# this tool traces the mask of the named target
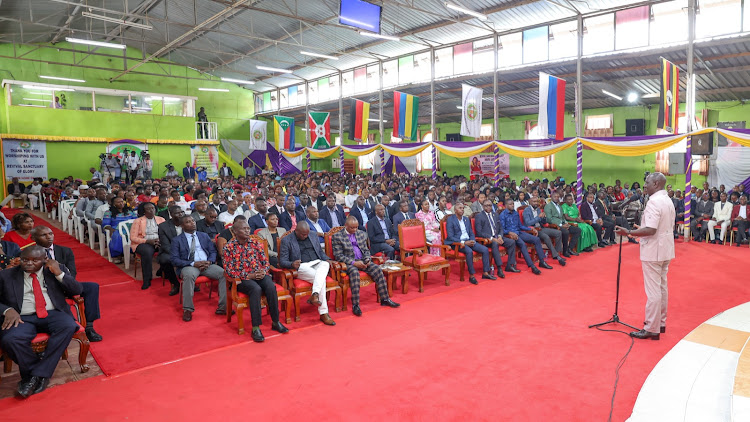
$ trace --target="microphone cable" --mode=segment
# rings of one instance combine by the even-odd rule
[[[611,329],[603,329],[599,327],[596,327],[597,330],[608,332],[615,332],[622,333],[626,335],[630,338],[631,342],[629,347],[625,354],[620,360],[617,365],[615,371],[615,379],[613,388],[613,392],[610,405],[610,409],[609,416],[606,422],[611,422],[614,408],[614,403],[616,395],[619,378],[619,371],[624,365],[634,345],[634,338],[630,336],[630,333],[621,330]]]

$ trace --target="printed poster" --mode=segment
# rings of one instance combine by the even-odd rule
[[[195,146],[191,146],[191,163],[194,168],[200,167],[204,167],[206,170],[208,178],[217,178],[219,175],[218,171],[219,165],[219,156],[217,146],[193,145]]]
[[[491,177],[495,176],[495,153],[484,153],[472,156],[470,162],[470,173],[472,177],[483,177],[481,176]],[[502,176],[509,174],[509,154],[499,154],[499,171]]]
[[[9,180],[16,176],[21,181],[31,181],[35,178],[41,178],[47,181],[47,165],[46,142],[40,141],[32,141],[22,140],[18,141],[8,140],[3,140],[3,145],[5,169],[6,178]]]

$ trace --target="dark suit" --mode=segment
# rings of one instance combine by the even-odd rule
[[[249,218],[248,220],[248,224],[250,227],[252,234],[253,232],[254,234],[257,229],[267,228],[267,224],[265,221],[265,217],[260,214],[256,214]]]
[[[602,242],[602,231],[603,225],[598,224],[593,218],[593,214],[587,201],[584,201],[580,207],[580,212],[581,218],[585,221],[590,221],[590,224],[595,230],[598,242]],[[603,223],[604,221],[603,216],[597,209],[597,217],[602,219]],[[596,200],[593,207],[596,209]]]
[[[204,218],[196,222],[196,230],[207,234],[211,240],[214,240],[217,235],[224,229],[224,225],[219,220],[215,220],[213,224],[209,226]]]
[[[92,323],[100,318],[99,287],[98,283],[92,282],[81,282],[82,290],[81,296],[84,300],[84,307],[86,320],[87,324]],[[77,276],[75,257],[72,249],[55,244],[53,244],[54,259],[58,262],[66,267],[74,278]]]
[[[170,259],[171,255],[171,245],[172,241],[177,235],[176,227],[172,221],[173,220],[168,220],[158,225],[158,232],[160,244],[158,258],[163,275],[163,276],[167,278],[173,286],[179,285],[175,271]]]
[[[226,309],[226,291],[227,287],[223,269],[215,264],[218,256],[216,247],[209,236],[205,233],[196,230],[194,233],[200,246],[206,254],[206,260],[213,263],[202,271],[193,266],[194,261],[190,257],[190,242],[185,232],[179,235],[172,240],[170,254],[170,260],[177,272],[181,276],[183,285],[182,290],[183,310],[194,311],[193,297],[195,282],[199,276],[205,276],[217,281],[219,294],[218,305],[218,309]]]
[[[232,176],[233,174],[232,170],[231,168],[227,166],[228,167],[220,167],[219,170],[219,175],[222,177],[228,176]]]
[[[19,257],[21,252],[20,246],[14,242],[4,240],[0,240],[0,244],[6,256],[12,258]]]
[[[281,215],[285,210],[283,206],[275,205],[268,208],[268,212],[271,213],[275,214],[280,217]]]
[[[710,220],[714,211],[714,203],[709,200],[704,201],[700,200],[696,201],[693,201],[691,205],[691,209],[693,217],[690,225],[692,234],[693,232],[695,240],[699,240],[704,238],[708,227],[707,220]],[[698,233],[697,226],[700,222],[701,225],[700,231]],[[704,219],[703,215],[707,215],[708,217]]]
[[[328,313],[328,305],[326,297],[330,270],[329,258],[322,249],[318,240],[314,237],[308,236],[303,242],[297,239],[296,233],[291,233],[283,237],[280,244],[279,257],[279,263],[282,268],[294,268],[293,263],[299,259],[300,265],[297,271],[297,279],[306,281],[311,284],[311,295],[318,294],[321,304],[318,308],[319,315],[323,315]],[[303,260],[300,241],[306,246],[308,243],[312,249],[312,256],[305,257],[306,260]]]
[[[279,253],[279,263],[282,268],[293,268],[292,263],[297,260],[301,260],[301,251],[295,234],[293,233],[284,237],[281,242],[281,247]],[[317,258],[323,261],[327,261],[331,260],[320,247],[320,242],[312,241],[311,243],[315,251]]]
[[[399,249],[399,243],[391,221],[387,218],[382,219],[387,229],[387,233],[383,229],[377,216],[373,216],[373,218],[369,220],[366,229],[370,244],[371,253],[376,254],[382,251],[390,260],[394,259],[394,255]],[[386,239],[395,239],[395,245],[391,246],[386,243]]]
[[[336,226],[333,225],[333,220],[331,216],[331,210],[325,205],[319,212],[319,218],[325,220],[328,225],[332,228]],[[345,216],[343,208],[341,205],[335,205],[334,212],[336,214],[338,221],[338,226],[343,226],[345,222]]]
[[[466,257],[466,262],[470,276],[475,274],[473,258],[473,252],[482,253],[483,273],[490,273],[489,250],[484,246],[476,242],[471,246],[465,245],[458,248]],[[461,243],[462,232],[458,217],[452,214],[446,221],[446,227],[447,235],[445,240],[445,244],[450,245],[457,243]],[[464,226],[469,238],[464,241],[475,241],[475,236],[472,229],[470,219],[465,216],[461,216]]]
[[[38,280],[45,285],[54,309],[49,311],[47,318],[38,318],[36,314],[22,315],[23,324],[0,331],[0,346],[10,358],[18,363],[22,378],[33,376],[51,378],[59,360],[66,349],[74,333],[79,329],[66,301],[66,297],[82,294],[82,287],[70,273],[68,269],[61,265],[64,274],[61,282],[46,268],[42,269],[43,280]],[[10,308],[21,314],[24,295],[24,271],[20,266],[0,271],[0,315]],[[50,334],[46,349],[41,359],[32,349],[30,344],[38,332]]]
[[[508,256],[508,266],[516,266],[516,243],[513,239],[503,236],[504,230],[498,214],[494,212],[490,213],[489,217],[485,212],[475,214],[475,219],[476,236],[481,238],[490,239],[495,239],[497,242],[491,242],[489,249],[491,250],[493,258],[498,270],[502,269],[502,263],[499,248],[500,244],[505,248]]]
[[[191,167],[185,167],[182,172],[183,174],[183,178],[186,179],[195,179],[196,173],[196,172],[195,168]]]
[[[350,215],[356,217],[359,224],[359,230],[366,231],[366,223],[364,222],[363,213],[365,217],[369,220],[373,218],[373,214],[367,210],[366,206],[364,210],[360,210],[356,204],[350,211]]]
[[[414,219],[416,218],[414,213],[410,212],[406,213],[406,217],[402,212],[398,211],[397,213],[393,215],[393,225],[397,228],[404,221],[408,219]]]
[[[291,230],[293,224],[292,222],[291,215],[285,210],[279,217],[279,226],[284,227],[287,231]],[[301,209],[295,208],[295,214],[296,222],[305,221],[306,217],[304,213]]]
[[[352,305],[357,307],[360,302],[360,271],[366,272],[376,285],[376,289],[381,301],[389,299],[387,284],[381,268],[372,261],[367,245],[367,236],[363,231],[357,230],[355,234],[356,244],[360,251],[361,258],[356,258],[353,245],[350,239],[349,233],[345,230],[341,230],[333,236],[332,241],[333,258],[338,261],[347,265],[346,271],[349,277]],[[359,269],[352,264],[357,260],[362,261],[367,267],[363,270]]]
[[[597,198],[594,203],[597,214],[602,218],[604,231],[605,231],[604,236],[610,243],[614,243],[615,237],[614,229],[617,224],[627,228],[627,225],[620,220],[616,220],[614,216],[612,215],[609,203],[603,202]]]

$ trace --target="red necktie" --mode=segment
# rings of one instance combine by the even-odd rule
[[[32,279],[33,292],[35,301],[36,313],[38,318],[45,318],[49,315],[46,309],[46,301],[42,292],[41,286],[36,273],[31,273],[30,275]]]

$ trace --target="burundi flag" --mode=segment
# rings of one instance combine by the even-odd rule
[[[403,139],[410,140],[418,140],[417,133],[419,98],[415,96],[396,91],[394,91],[394,116],[393,131],[392,136]]]
[[[311,147],[314,149],[325,149],[330,148],[330,113],[326,112],[309,112],[309,119],[310,135]]]
[[[660,92],[660,102],[657,127],[672,133],[676,133],[678,127],[679,111],[679,68],[675,65],[665,59],[661,59],[660,83],[661,87]]]
[[[481,136],[482,115],[482,97],[483,89],[464,84],[462,84],[462,117],[460,135],[477,138]]]
[[[352,99],[350,110],[349,139],[361,142],[366,141],[368,134],[368,124],[370,104],[359,100]]]
[[[274,116],[274,133],[276,141],[277,150],[280,151],[284,150],[289,151],[294,151],[295,147],[294,130],[294,119],[289,117],[279,116]]]
[[[267,122],[259,120],[250,120],[250,150],[266,150],[267,134]]]

